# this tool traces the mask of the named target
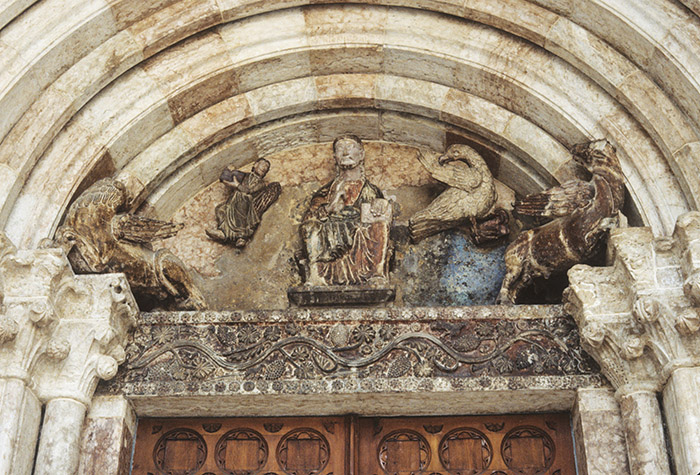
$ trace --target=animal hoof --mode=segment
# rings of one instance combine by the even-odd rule
[[[496,300],[495,304],[498,305],[503,305],[512,306],[516,304],[510,300],[507,295],[499,294]]]

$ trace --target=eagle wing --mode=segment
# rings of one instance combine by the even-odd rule
[[[112,228],[114,235],[117,239],[130,241],[138,243],[149,243],[158,240],[166,239],[176,235],[178,231],[184,227],[184,224],[163,221],[131,214],[117,215],[113,221]]]
[[[433,177],[437,180],[451,187],[460,189],[468,192],[472,191],[482,183],[484,178],[482,172],[479,168],[470,166],[463,161],[457,160],[441,165],[438,161],[439,154],[432,154],[427,157],[420,152],[418,152],[418,159]]]
[[[528,195],[521,200],[517,200],[514,204],[514,209],[516,213],[523,215],[550,218],[555,218],[570,215],[577,209],[587,206],[593,198],[594,192],[594,188],[591,183],[583,181],[569,181],[560,186],[552,188],[543,192]]]

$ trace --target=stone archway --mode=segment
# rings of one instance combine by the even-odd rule
[[[0,229],[20,248],[32,254],[42,240],[52,236],[72,200],[91,183],[105,176],[118,176],[138,197],[133,208],[145,216],[167,219],[216,179],[220,168],[234,159],[241,167],[259,157],[324,146],[338,133],[354,132],[378,147],[387,144],[414,149],[441,150],[457,135],[497,157],[496,178],[519,194],[542,189],[577,176],[566,148],[582,140],[607,137],[618,147],[629,195],[626,211],[634,226],[647,226],[655,236],[672,234],[678,215],[697,209],[700,190],[697,155],[700,118],[699,6],[692,0],[559,2],[544,0],[480,1],[356,2],[340,5],[331,2],[202,0],[135,2],[131,0],[12,0],[0,12]],[[579,413],[585,413],[598,398],[580,395]],[[32,297],[6,289],[7,301]],[[608,396],[600,406],[612,414],[617,407]],[[3,345],[18,334],[11,328],[0,336]],[[89,400],[63,393],[84,406]],[[112,406],[127,414],[124,400]]]

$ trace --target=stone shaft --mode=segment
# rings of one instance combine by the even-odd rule
[[[578,473],[582,475],[606,475],[612,473],[619,475],[626,475],[630,474],[626,451],[624,450],[625,438],[622,428],[620,409],[612,390],[606,389],[580,389],[577,393],[577,397],[572,418],[577,457],[577,465]]]
[[[641,391],[625,395],[620,398],[620,404],[625,430],[625,436],[627,441],[631,473],[635,475],[665,475],[671,473],[665,448],[660,408],[654,392]]]
[[[41,403],[33,393],[18,379],[6,378],[8,379],[0,379],[0,427],[0,475],[29,475],[31,472],[41,416]]]
[[[97,396],[93,400],[83,431],[81,446],[81,454],[78,475],[125,475],[129,473],[133,441],[136,431],[136,417],[130,403],[122,396]]]
[[[700,368],[680,368],[673,372],[663,392],[663,405],[670,437],[676,469],[678,475],[697,475],[700,471],[700,414],[697,410],[700,406]]]
[[[54,399],[47,404],[38,448],[34,475],[72,475],[77,471],[79,460],[80,436],[87,408],[82,403],[69,399]]]

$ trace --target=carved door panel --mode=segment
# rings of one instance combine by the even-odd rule
[[[348,419],[341,417],[323,417],[319,418],[274,418],[184,419],[143,419],[139,421],[132,474],[138,475],[339,475],[350,472],[348,457]]]
[[[493,475],[575,475],[569,416],[565,414],[542,415],[390,418],[325,417],[288,418],[154,419],[143,419],[139,421],[132,474],[139,475]]]
[[[549,414],[547,415],[393,418],[366,418],[359,421],[357,449],[360,455],[358,463],[359,474],[366,475],[575,475],[569,416],[565,414]]]

